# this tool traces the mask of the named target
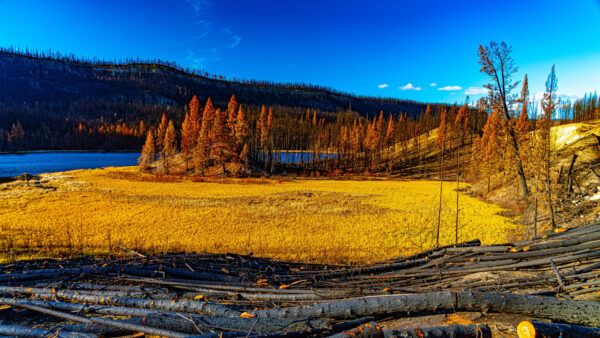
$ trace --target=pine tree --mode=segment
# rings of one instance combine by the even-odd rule
[[[210,98],[208,98],[203,111],[202,121],[200,130],[198,134],[198,139],[195,146],[193,154],[195,165],[203,176],[209,160],[211,144],[209,135],[215,113],[214,107]]]
[[[529,94],[528,87],[528,79],[526,73],[523,83],[522,89],[521,96],[519,100],[521,106],[520,113],[516,125],[516,130],[518,138],[520,144],[522,149],[521,153],[521,157],[526,173],[531,170],[531,155],[530,132],[530,123],[528,115],[528,98]]]
[[[193,148],[193,143],[191,140],[190,125],[191,125],[188,112],[186,112],[184,119],[181,126],[181,149],[184,154],[189,152],[194,149]]]
[[[548,206],[551,214],[552,229],[556,230],[556,224],[552,199],[552,194],[551,169],[553,165],[553,141],[551,135],[552,120],[558,104],[556,99],[557,83],[557,79],[555,71],[555,67],[553,64],[551,71],[545,84],[546,88],[541,104],[543,113],[539,126],[539,140],[537,144],[539,155],[539,162],[544,177],[546,188],[546,194]]]
[[[169,121],[168,126],[166,130],[163,145],[163,151],[162,149],[163,157],[164,169],[166,174],[169,174],[169,162],[168,158],[175,153],[176,149],[176,140],[175,129],[172,121]]]
[[[154,141],[153,132],[149,131],[144,145],[142,149],[141,155],[138,159],[138,163],[143,170],[147,169],[152,161],[155,159],[155,152]]]
[[[483,129],[483,134],[480,141],[481,154],[479,158],[481,167],[482,167],[488,181],[488,192],[489,194],[491,183],[491,178],[500,163],[500,151],[502,147],[500,145],[500,125],[499,112],[493,110],[490,114]],[[472,163],[478,163],[477,161]]]
[[[232,95],[228,103],[227,110],[227,126],[229,130],[233,130],[235,125],[237,122],[237,114],[239,110],[241,107],[238,102],[235,96],[236,95]]]
[[[200,104],[198,99],[196,95],[194,95],[190,101],[188,106],[189,106],[190,119],[193,124],[193,127],[196,132],[199,130],[201,121],[200,113],[199,108],[200,110]]]
[[[268,139],[267,146],[269,154],[270,171],[272,172],[274,169],[274,164],[273,143],[273,126],[274,128],[273,112],[271,107],[269,107],[269,109],[266,126],[267,131],[268,135]]]
[[[249,163],[249,159],[250,157],[248,144],[245,143],[241,151],[239,156],[242,163],[245,167],[248,167]]]
[[[214,160],[216,164],[221,164],[224,175],[226,172],[226,167],[225,165],[228,160],[230,154],[230,150],[227,138],[228,134],[226,130],[226,112],[223,112],[219,109],[217,109],[215,115],[214,122],[211,128],[210,133],[211,137],[210,138],[212,142],[210,150],[210,155]]]
[[[155,149],[163,150],[164,146],[164,141],[165,135],[168,125],[168,121],[164,112],[162,115],[161,121],[158,128],[156,138],[156,144]]]
[[[246,145],[246,139],[249,134],[249,127],[247,119],[244,111],[240,105],[237,115],[237,121],[234,128],[235,134],[236,144],[238,148],[243,144]]]
[[[364,139],[363,143],[365,150],[369,153],[370,163],[371,165],[375,165],[374,160],[374,155],[379,143],[379,135],[376,129],[376,122],[375,120],[371,123],[369,123]]]
[[[358,157],[361,149],[362,133],[362,127],[358,123],[355,118],[353,125],[350,135],[350,146],[352,154],[352,161],[354,169],[358,169]]]
[[[199,106],[199,102],[195,94],[188,105],[188,111],[185,116],[181,129],[181,149],[186,157],[191,154],[195,146],[196,142],[198,138],[198,134],[200,125]]]
[[[431,107],[429,103],[426,108],[426,111],[423,120],[425,133],[426,135],[426,141],[425,139],[427,151],[429,151],[429,133],[430,129],[431,111]]]
[[[518,70],[511,55],[513,49],[503,42],[499,44],[492,42],[486,47],[480,46],[478,51],[479,63],[482,67],[480,71],[486,74],[490,79],[490,83],[484,86],[489,90],[488,98],[491,105],[497,109],[506,120],[507,134],[508,141],[514,154],[512,154],[515,168],[520,179],[525,200],[529,203],[529,192],[520,153],[520,148],[518,140],[512,124],[512,120],[514,115],[511,110],[514,102],[514,98],[511,94],[512,90],[516,88],[519,82],[513,82],[512,77]]]
[[[385,137],[385,146],[389,147],[393,145],[394,141],[395,131],[395,127],[394,123],[393,116],[390,116]]]
[[[385,119],[383,115],[383,111],[380,111],[379,118],[378,116],[376,128],[379,135],[378,139],[380,143],[379,146],[382,146],[385,140],[385,138],[387,134]]]
[[[265,105],[262,105],[260,114],[257,123],[257,128],[260,136],[259,141],[260,139],[260,147],[264,149],[268,139],[267,117],[267,111]]]
[[[273,112],[271,107],[269,107],[268,115],[266,125],[267,129],[269,133],[272,131],[273,127],[274,120],[273,119]]]
[[[210,100],[210,96],[207,100],[203,113],[201,127],[202,130],[202,126],[205,126],[205,132],[208,136],[209,143],[213,141],[210,138],[210,129],[211,129],[214,122],[217,117],[216,110],[213,104],[211,98]]]
[[[140,121],[137,133],[138,136],[142,136],[146,134],[147,134],[147,130],[145,124],[143,120],[140,120]]]

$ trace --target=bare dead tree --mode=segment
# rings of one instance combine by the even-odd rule
[[[507,130],[510,143],[515,152],[514,157],[515,164],[521,183],[525,200],[528,204],[530,195],[520,155],[520,149],[516,134],[510,121],[515,117],[512,108],[517,101],[517,97],[511,93],[518,85],[520,81],[513,81],[512,76],[519,70],[511,55],[513,49],[504,42],[499,43],[491,42],[487,47],[480,46],[478,52],[479,58],[479,62],[482,67],[480,71],[486,74],[490,78],[490,82],[484,86],[489,90],[489,103],[493,106],[497,107],[503,114],[507,121]]]

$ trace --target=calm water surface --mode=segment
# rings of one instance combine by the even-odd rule
[[[50,152],[46,153],[37,153],[0,155],[0,177],[8,177],[20,175],[24,173],[33,174],[47,173],[80,169],[89,169],[113,166],[129,166],[137,164],[137,158],[141,155],[138,153],[77,153],[59,152],[53,153]]]

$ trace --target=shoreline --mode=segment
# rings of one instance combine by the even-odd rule
[[[139,150],[82,150],[29,150],[25,151],[3,152],[0,152],[0,155],[20,155],[32,154],[55,153],[139,153]]]

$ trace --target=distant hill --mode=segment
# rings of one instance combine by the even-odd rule
[[[387,113],[406,113],[411,117],[423,112],[426,104],[405,100],[357,96],[317,86],[297,84],[279,84],[255,81],[230,81],[198,74],[169,63],[140,63],[112,64],[105,62],[84,62],[71,58],[62,58],[27,55],[2,51],[0,55],[0,101],[4,103],[18,104],[37,102],[50,105],[61,105],[84,101],[109,102],[118,102],[180,106],[187,104],[193,95],[197,95],[201,102],[210,97],[218,104],[225,104],[234,93],[239,102],[250,105],[260,105],[310,108],[332,112],[351,109],[365,116],[373,116],[382,110]],[[81,111],[84,116],[95,112]],[[147,119],[146,115],[137,117]]]
[[[152,61],[128,60],[121,62],[89,60],[49,53],[28,52],[24,53],[0,48],[0,152],[5,151],[57,149],[94,150],[127,150],[140,148],[144,136],[135,131],[142,120],[146,125],[156,126],[163,113],[178,126],[183,120],[186,106],[195,94],[203,105],[209,96],[217,107],[225,107],[233,93],[239,102],[249,107],[249,114],[257,112],[257,107],[263,105],[275,107],[277,112],[294,115],[304,113],[309,108],[316,111],[320,118],[335,119],[338,112],[352,110],[352,115],[358,114],[364,117],[372,117],[382,111],[387,115],[403,113],[414,118],[425,111],[426,104],[405,100],[354,95],[308,84],[284,84],[250,80],[228,80],[221,76],[190,69],[185,69],[175,64],[159,60]],[[433,111],[438,111],[441,105],[434,104]]]

